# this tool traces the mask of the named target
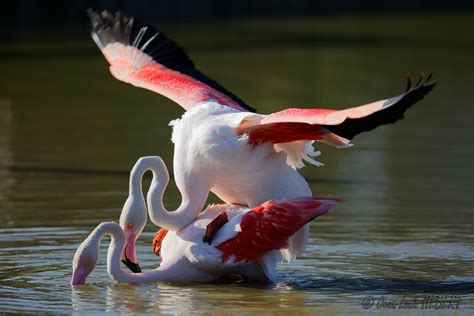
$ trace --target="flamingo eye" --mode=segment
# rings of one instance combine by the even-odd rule
[[[128,223],[127,226],[128,228],[132,228],[133,226],[133,224],[132,223]]]

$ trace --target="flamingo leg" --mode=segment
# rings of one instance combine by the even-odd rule
[[[210,245],[212,241],[212,240],[216,233],[224,224],[228,222],[228,217],[225,211],[223,211],[218,214],[218,216],[214,219],[207,225],[205,234],[203,238],[203,242],[207,243]]]

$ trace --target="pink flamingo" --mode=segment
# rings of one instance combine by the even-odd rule
[[[435,86],[436,82],[430,82],[431,75],[425,79],[423,75],[415,86],[409,77],[407,92],[400,95],[361,106],[338,111],[325,109],[305,109],[293,108],[267,115],[252,113],[254,109],[213,80],[198,71],[183,49],[165,35],[155,30],[152,26],[143,24],[118,12],[114,16],[106,11],[99,13],[89,9],[89,15],[93,25],[92,37],[109,63],[112,75],[119,80],[162,94],[182,106],[186,111],[181,119],[172,122],[173,130],[172,140],[175,145],[174,160],[175,181],[182,195],[182,202],[176,211],[162,217],[150,217],[154,224],[172,231],[179,231],[194,220],[202,210],[210,190],[227,203],[245,205],[253,208],[270,199],[298,196],[311,196],[309,185],[296,169],[303,167],[305,161],[311,164],[322,165],[313,159],[321,153],[311,146],[315,140],[340,148],[348,147],[352,138],[358,134],[371,130],[380,125],[393,123],[402,118],[406,110],[425,96]],[[307,240],[308,227],[307,225],[290,239],[288,250],[283,252],[285,260],[291,260],[303,251]],[[212,232],[216,230],[214,221],[211,225]]]
[[[148,170],[153,171],[153,179],[147,197],[150,215],[155,212],[154,205],[162,203],[156,199],[161,196],[167,183],[167,178],[162,178],[166,168],[160,157],[145,157],[138,160],[131,173],[130,182],[130,193],[120,216],[120,225],[112,222],[101,223],[78,248],[73,260],[73,273],[71,281],[72,285],[84,284],[97,263],[99,246],[102,238],[106,235],[111,235],[112,239],[108,250],[107,271],[111,278],[117,282],[191,281],[196,282],[207,282],[231,275],[236,274],[248,280],[264,282],[276,280],[276,264],[282,259],[278,249],[287,247],[287,239],[304,225],[317,217],[325,214],[337,204],[337,200],[320,198],[299,197],[277,201],[270,200],[252,209],[235,205],[211,205],[188,225],[178,232],[168,232],[164,238],[161,247],[162,262],[157,269],[141,273],[128,273],[121,268],[120,261],[125,252],[135,249],[134,244],[144,228],[147,218],[147,211],[141,185],[142,175]],[[215,234],[212,242],[208,243],[202,240],[211,221],[223,211],[229,219]],[[127,236],[123,228],[133,232]]]

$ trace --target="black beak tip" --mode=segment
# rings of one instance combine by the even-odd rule
[[[141,273],[142,271],[138,263],[135,263],[131,262],[127,257],[126,260],[122,260],[122,264],[123,263],[134,273]]]

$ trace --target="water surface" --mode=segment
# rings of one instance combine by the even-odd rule
[[[86,34],[21,34],[0,45],[0,66],[4,74],[0,79],[0,312],[89,312],[112,311],[178,313],[182,314],[287,312],[364,313],[360,303],[365,296],[422,297],[427,294],[463,295],[459,312],[468,314],[474,307],[474,220],[473,175],[474,59],[474,17],[471,13],[433,16],[310,18],[216,23],[197,26],[164,26],[165,30],[186,47],[196,63],[202,69],[263,113],[270,113],[290,106],[344,108],[391,96],[403,91],[405,72],[433,71],[440,84],[434,92],[407,113],[405,121],[357,137],[352,148],[340,151],[321,144],[323,168],[309,167],[302,171],[316,195],[338,197],[345,200],[336,210],[312,223],[308,250],[296,262],[279,266],[280,282],[272,285],[126,284],[114,285],[105,273],[105,242],[101,249],[102,259],[86,286],[71,288],[69,284],[72,257],[79,244],[98,223],[117,219],[127,195],[128,172],[139,156],[159,154],[172,169],[172,147],[168,122],[183,113],[179,107],[160,96],[116,81],[108,73],[106,63]],[[151,238],[156,229],[149,223],[137,245],[144,268],[155,268],[159,262],[151,252]],[[165,203],[170,209],[179,205],[180,197],[172,182],[165,196]]]

